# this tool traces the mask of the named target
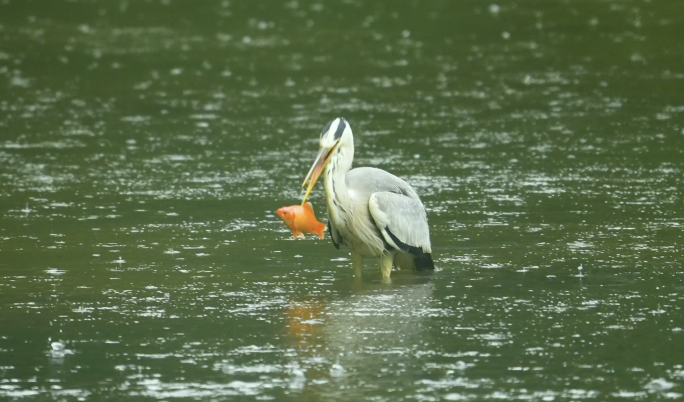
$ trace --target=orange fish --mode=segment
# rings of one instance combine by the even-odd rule
[[[289,228],[293,230],[293,237],[297,238],[298,235],[304,238],[304,234],[301,232],[316,233],[321,238],[323,238],[323,232],[325,228],[325,224],[317,221],[311,203],[308,202],[303,205],[295,205],[283,207],[276,211],[277,215],[282,219]]]

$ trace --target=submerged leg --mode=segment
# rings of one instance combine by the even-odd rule
[[[412,255],[407,253],[399,252],[394,257],[394,266],[402,270],[415,270],[415,265],[414,261],[415,257]]]
[[[391,253],[384,252],[380,258],[381,271],[383,279],[388,279],[390,276],[392,268],[394,257]]]
[[[351,259],[353,268],[353,272],[354,276],[360,278],[363,265],[363,257],[359,254],[357,254],[353,252],[351,252]]]

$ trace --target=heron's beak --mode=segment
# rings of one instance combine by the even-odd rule
[[[308,182],[309,184],[302,202],[302,206],[305,204],[315,184],[319,178],[330,159],[330,157],[337,146],[337,144],[331,148],[320,148],[315,160],[301,187],[304,187]]]

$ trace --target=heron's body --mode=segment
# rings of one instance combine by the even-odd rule
[[[304,202],[323,167],[325,167],[324,184],[328,215],[328,228],[334,245],[338,248],[342,245],[349,247],[355,272],[360,274],[364,258],[379,258],[383,277],[389,277],[393,265],[406,269],[434,269],[426,211],[417,194],[410,185],[403,180],[381,169],[366,167],[351,169],[354,150],[353,138],[350,127],[344,119],[339,118],[328,124],[321,135],[321,151],[305,182],[312,178]]]

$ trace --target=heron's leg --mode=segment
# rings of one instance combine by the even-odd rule
[[[381,269],[382,277],[387,280],[390,276],[392,268],[394,257],[394,255],[390,253],[386,252],[381,255],[380,260]]]
[[[352,252],[351,253],[351,258],[353,269],[353,275],[358,278],[362,277],[361,276],[363,265],[363,257],[359,254]]]
[[[414,256],[408,253],[398,252],[394,257],[394,266],[399,269],[415,270]]]

